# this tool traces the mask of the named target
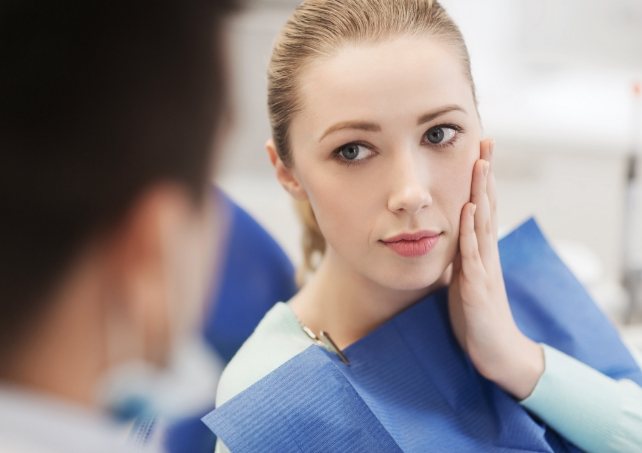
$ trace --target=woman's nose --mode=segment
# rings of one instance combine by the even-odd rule
[[[423,209],[429,207],[432,203],[432,199],[429,188],[430,184],[428,167],[427,162],[423,162],[420,156],[414,156],[409,151],[398,158],[396,163],[391,170],[393,172],[392,177],[392,188],[388,200],[388,209],[395,213],[399,213],[403,212],[414,215]]]

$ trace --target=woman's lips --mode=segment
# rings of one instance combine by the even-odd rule
[[[387,239],[380,241],[385,245],[401,256],[406,257],[417,257],[426,255],[435,247],[440,237],[440,233],[428,232],[418,232],[420,233],[403,234]]]

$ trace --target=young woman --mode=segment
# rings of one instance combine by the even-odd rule
[[[126,425],[116,423],[115,413],[125,409],[134,376],[153,389],[162,379],[176,345],[196,323],[211,270],[215,216],[209,183],[216,156],[213,140],[226,110],[221,29],[225,2],[155,0],[90,2],[6,1],[0,5],[0,151],[2,158],[0,184],[0,244],[0,452],[112,452],[126,450]],[[158,409],[154,402],[137,400],[138,409]],[[114,372],[125,364],[137,364],[126,374]]]
[[[483,139],[467,48],[458,29],[439,4],[428,0],[309,0],[299,6],[276,41],[269,69],[268,103],[273,134],[266,147],[280,183],[299,204],[305,222],[306,282],[291,301],[275,305],[226,369],[220,381],[217,400],[219,406],[313,344],[314,339],[326,331],[339,351],[354,343],[426,295],[449,283],[449,312],[454,333],[479,373],[518,399],[544,394],[524,404],[552,423],[562,404],[538,404],[553,394],[567,394],[569,380],[565,389],[535,388],[558,376],[576,372],[591,377],[611,393],[618,394],[619,385],[550,348],[541,346],[521,333],[512,318],[499,261],[492,161],[493,143]],[[623,418],[607,421],[593,410],[582,430],[559,423],[553,426],[581,447],[596,451],[642,441],[638,434],[622,434]],[[627,404],[640,405],[640,389],[633,386]],[[609,435],[596,440],[587,435],[595,425]],[[581,410],[584,387],[570,404]],[[627,412],[620,406],[614,406],[615,413]]]

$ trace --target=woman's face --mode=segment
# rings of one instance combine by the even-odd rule
[[[328,58],[315,60],[301,74],[298,93],[302,108],[293,118],[290,131],[290,143],[293,154],[292,174],[300,185],[301,195],[308,198],[328,246],[328,256],[340,259],[350,269],[388,289],[417,290],[435,283],[452,261],[456,252],[461,208],[469,199],[473,164],[479,157],[481,130],[470,84],[465,75],[463,65],[453,48],[428,35],[398,37],[381,42],[347,45]]]

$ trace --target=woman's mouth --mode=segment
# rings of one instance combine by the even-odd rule
[[[428,254],[436,245],[441,235],[440,233],[428,231],[422,231],[415,233],[405,233],[386,239],[379,241],[399,255],[405,257],[419,257]]]

